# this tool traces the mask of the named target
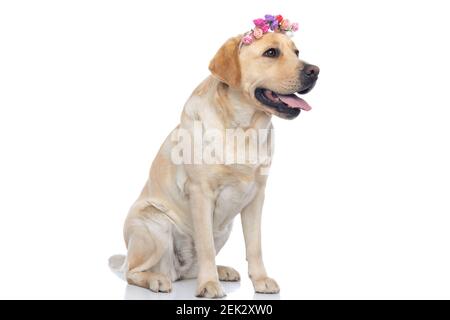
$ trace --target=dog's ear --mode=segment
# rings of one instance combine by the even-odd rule
[[[228,39],[222,46],[211,61],[209,65],[209,69],[213,75],[221,81],[227,84],[232,87],[236,87],[239,86],[241,78],[240,64],[239,61],[239,47],[241,39],[241,36],[238,36]]]

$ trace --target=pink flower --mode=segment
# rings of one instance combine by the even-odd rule
[[[247,44],[252,43],[254,40],[259,39],[266,33],[271,31],[276,32],[285,33],[289,32],[290,33],[298,31],[299,27],[298,23],[292,23],[287,19],[284,18],[280,15],[273,16],[273,15],[266,14],[264,19],[261,18],[255,19],[253,21],[255,28],[247,33],[251,38],[248,37],[242,42]]]
[[[260,27],[261,27],[266,24],[266,23],[264,19],[257,19],[253,20],[253,21],[255,25],[255,26]]]
[[[263,19],[255,19],[253,21],[256,27],[259,27],[262,31],[263,33],[267,33],[270,27],[270,25]]]
[[[245,35],[242,39],[242,43],[246,45],[248,45],[252,43],[253,41],[253,36],[249,34]]]
[[[259,26],[261,29],[263,33],[267,33],[269,30],[270,26],[267,24],[263,24],[265,25]]]
[[[290,21],[288,19],[284,19],[281,23],[281,29],[284,30],[289,30],[290,26]]]
[[[254,31],[253,29],[253,34],[254,38],[259,39],[263,36],[263,30],[261,28],[257,27],[255,27]]]

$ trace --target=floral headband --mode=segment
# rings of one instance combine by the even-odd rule
[[[286,33],[287,32],[293,32],[297,31],[299,27],[297,23],[292,23],[287,19],[280,15],[273,16],[266,14],[263,20],[261,18],[253,20],[254,25],[255,23],[255,28],[245,33],[241,40],[240,47],[243,45],[250,45],[255,40],[259,39],[266,33],[270,30],[274,32]]]

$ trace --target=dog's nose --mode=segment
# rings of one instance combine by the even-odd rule
[[[304,75],[306,78],[315,79],[318,77],[320,70],[321,69],[317,66],[309,64],[304,64],[304,67],[302,71]]]

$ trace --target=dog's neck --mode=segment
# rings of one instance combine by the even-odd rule
[[[251,104],[249,97],[245,95],[242,91],[231,87],[211,76],[210,75],[194,92],[194,94],[203,95],[201,94],[209,95],[208,99],[216,111],[218,116],[222,118],[222,123],[228,128],[239,128],[246,129],[251,128],[258,129],[269,128],[271,121],[271,115],[257,109]]]
[[[231,127],[240,127],[244,129],[251,128],[258,129],[262,124],[265,128],[268,125],[271,119],[271,116],[257,109],[248,102],[248,98],[240,91],[229,87],[227,87],[228,91],[229,103],[231,106],[231,111],[232,115],[230,123]]]

